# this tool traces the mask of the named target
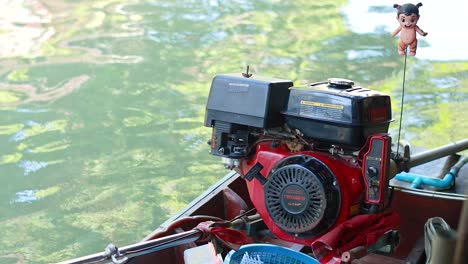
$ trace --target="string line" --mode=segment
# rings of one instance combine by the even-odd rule
[[[407,56],[407,49],[405,49],[405,55],[404,66],[403,79],[402,90],[401,101],[400,114],[399,127],[398,134],[397,149],[396,153],[398,157],[399,154],[400,139],[402,123],[403,113],[404,103],[405,85],[406,74]]]

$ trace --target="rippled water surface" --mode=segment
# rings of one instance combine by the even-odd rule
[[[206,143],[211,131],[203,126],[204,110],[211,79],[217,73],[240,72],[249,64],[254,74],[291,79],[297,84],[320,81],[332,76],[353,79],[358,84],[392,94],[395,122],[391,126],[392,136],[397,134],[400,108],[404,58],[396,55],[396,40],[389,35],[397,26],[394,9],[385,1],[200,1],[120,1],[0,0],[0,263],[50,263],[100,251],[110,242],[123,245],[138,241],[225,174],[218,159],[210,156]],[[455,23],[435,17],[443,8],[431,2],[421,7],[420,27],[430,35],[421,38],[417,56],[407,61],[405,102],[402,139],[416,146],[428,148],[467,138],[468,86],[468,41],[465,33],[468,17],[459,15]],[[464,1],[444,1],[444,7],[452,2],[463,10]],[[443,18],[452,12],[443,11]]]

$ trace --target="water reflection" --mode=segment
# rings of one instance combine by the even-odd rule
[[[13,126],[12,128],[18,128],[10,138],[10,141],[18,142],[26,139],[30,137],[36,136],[45,132],[58,131],[64,132],[67,122],[66,120],[56,120],[48,122],[41,124],[37,122],[30,120],[26,120],[24,126],[21,125],[17,126]],[[13,132],[13,130],[10,131]]]
[[[455,88],[459,86],[460,86],[460,80],[454,77],[453,77],[447,76],[449,77],[437,78],[431,78],[430,81],[436,86],[440,88]]]
[[[384,56],[384,52],[383,51],[368,49],[370,50],[348,50],[346,56],[348,60],[364,59],[368,58],[377,57],[382,57]],[[379,47],[375,47],[375,49],[379,49]]]
[[[20,108],[16,108],[16,112],[21,113],[43,113],[49,111],[46,109],[32,109]]]
[[[18,163],[18,167],[24,169],[24,175],[27,176],[31,173],[34,172],[38,171],[40,169],[44,168],[48,166],[48,163],[46,162],[32,161],[27,160],[23,160]]]
[[[52,101],[67,95],[68,94],[81,87],[84,83],[90,79],[90,77],[85,75],[81,75],[83,76],[78,76],[65,81],[65,82],[54,87],[39,87],[29,84],[0,83],[0,89],[7,92],[4,94],[0,94],[0,106],[15,106],[22,105],[34,102],[43,101]],[[10,98],[15,98],[9,100],[4,98],[10,94],[16,94],[16,96],[11,95]]]
[[[43,3],[37,0],[29,1],[2,1],[2,7],[0,11],[0,28],[2,32],[0,35],[0,57],[33,56],[40,54],[40,46],[55,34],[55,29],[49,25],[53,16]]]
[[[34,189],[29,189],[17,192],[15,195],[15,198],[11,200],[10,204],[15,203],[32,203],[32,202],[40,200],[53,195],[57,193],[61,190],[61,187],[57,186],[53,186],[45,189],[40,190]],[[52,218],[51,222],[55,222]]]
[[[34,201],[38,200],[38,196],[37,198],[35,194],[36,194],[38,190],[25,190],[23,191],[18,192],[15,194],[15,198],[12,201],[12,203],[31,203]]]

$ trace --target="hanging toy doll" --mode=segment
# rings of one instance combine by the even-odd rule
[[[420,16],[419,15],[419,9],[422,5],[422,2],[415,5],[410,3],[402,5],[395,4],[393,7],[397,9],[397,19],[401,25],[392,33],[392,36],[396,36],[400,32],[400,39],[398,43],[398,53],[401,55],[405,55],[407,46],[411,47],[410,48],[409,56],[415,56],[416,52],[417,46],[416,32],[425,37],[428,33],[423,31],[416,25]]]

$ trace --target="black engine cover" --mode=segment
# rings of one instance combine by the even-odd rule
[[[284,112],[288,126],[294,129],[298,129],[308,138],[333,144],[337,144],[347,148],[359,149],[363,146],[366,140],[370,135],[380,133],[387,133],[391,117],[391,105],[389,96],[374,90],[363,88],[358,86],[354,86],[352,81],[332,78],[327,82],[317,83],[302,87],[292,87],[286,111]]]

